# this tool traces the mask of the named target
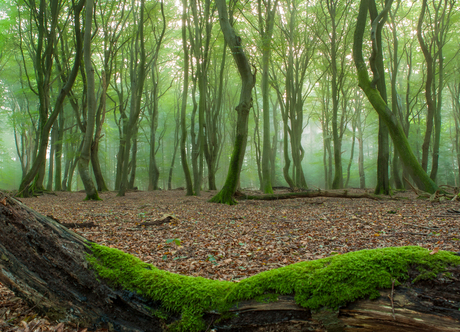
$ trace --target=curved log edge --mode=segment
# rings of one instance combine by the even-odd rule
[[[180,324],[170,324],[183,318],[183,313],[164,312],[164,303],[147,299],[110,281],[104,282],[89,266],[88,255],[94,254],[89,241],[49,218],[43,216],[14,199],[8,197],[0,203],[0,281],[25,300],[39,312],[47,315],[50,319],[75,322],[90,328],[105,327],[115,331],[162,331],[175,326],[180,330]],[[311,310],[297,305],[293,295],[277,295],[245,301],[239,300],[222,314],[218,309],[204,311],[202,330],[229,331],[406,331],[460,331],[460,260],[429,280],[420,280],[413,284],[413,280],[420,277],[420,272],[415,265],[409,271],[409,277],[404,283],[391,289],[380,290],[380,296],[373,300],[363,299],[351,302],[337,310]]]

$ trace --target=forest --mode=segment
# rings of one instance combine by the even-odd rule
[[[460,4],[455,0],[402,1],[398,0],[242,0],[5,0],[0,2],[0,119],[0,330],[9,332],[166,331],[457,331],[460,324],[460,39]]]
[[[434,192],[440,184],[458,187],[460,172],[460,105],[459,6],[458,1],[369,1],[369,17],[364,18],[361,37],[355,35],[360,1],[229,1],[222,15],[217,1],[94,1],[91,13],[86,13],[86,1],[2,1],[0,75],[2,88],[1,113],[0,188],[18,190],[19,196],[27,197],[44,190],[86,190],[88,199],[97,199],[97,191],[116,190],[121,196],[128,189],[153,190],[185,187],[188,195],[199,195],[202,190],[249,188],[272,194],[274,186],[301,189],[375,188],[375,192],[385,194],[414,185],[427,192]],[[369,90],[356,68],[361,65],[369,80]]]

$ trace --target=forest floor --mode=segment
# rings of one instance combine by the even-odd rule
[[[445,201],[433,202],[427,199],[418,199],[412,191],[400,192],[384,199],[315,197],[267,201],[259,200],[241,200],[238,205],[231,206],[207,202],[216,192],[206,191],[200,196],[186,196],[183,190],[148,192],[130,191],[123,197],[117,197],[115,192],[100,193],[101,201],[84,201],[85,192],[74,193],[62,192],[46,194],[36,198],[20,199],[24,204],[63,223],[93,223],[96,227],[72,228],[87,239],[111,247],[118,248],[162,269],[184,275],[199,276],[213,279],[238,281],[261,272],[301,261],[317,259],[331,255],[366,249],[394,246],[418,245],[433,250],[460,251],[460,212],[460,202]],[[36,316],[31,308],[0,284],[0,331],[86,331],[76,326],[49,321],[45,318]],[[364,190],[349,190],[348,193],[364,193]],[[251,195],[260,193],[252,190]]]

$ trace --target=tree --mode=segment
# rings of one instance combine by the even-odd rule
[[[36,78],[36,87],[33,87],[29,80],[29,86],[37,95],[39,99],[39,113],[40,117],[39,124],[40,128],[39,135],[38,152],[29,171],[23,178],[19,187],[19,195],[26,197],[32,195],[38,190],[43,189],[44,168],[50,131],[53,124],[62,108],[63,103],[65,98],[71,89],[76,79],[81,61],[82,53],[82,45],[80,29],[80,13],[83,7],[84,0],[72,4],[74,16],[73,18],[75,34],[75,47],[74,64],[68,79],[57,96],[51,114],[48,113],[51,108],[50,93],[53,70],[53,61],[56,45],[57,22],[62,8],[58,0],[53,0],[49,3],[44,0],[40,0],[39,7],[35,8],[35,1],[25,2],[29,10],[31,17],[36,24],[37,34],[36,43],[32,47],[35,53],[30,55],[34,57],[34,70]],[[46,24],[50,24],[49,28]]]
[[[425,14],[429,9],[426,0],[423,0],[420,14],[417,26],[417,37],[425,59],[427,74],[425,84],[425,94],[427,109],[426,130],[422,148],[422,167],[426,172],[428,169],[428,158],[433,129],[434,127],[432,161],[430,176],[433,181],[436,181],[438,169],[440,145],[441,127],[442,92],[445,85],[444,78],[444,64],[445,58],[443,53],[443,49],[448,37],[449,28],[451,24],[450,19],[453,14],[455,0],[433,1],[434,18],[429,17],[429,21],[432,25],[431,29],[431,40],[427,42],[425,36],[427,33],[422,32],[422,27],[425,20]],[[438,74],[438,82],[436,85],[435,78]]]
[[[269,63],[271,59],[271,49],[273,31],[275,20],[275,18],[278,2],[279,1],[275,0],[272,5],[271,0],[264,2],[265,12],[262,7],[262,1],[258,0],[257,4],[258,12],[259,33],[261,41],[262,55],[262,81],[261,85],[263,102],[263,138],[262,161],[262,184],[261,186],[264,193],[273,193],[272,185],[271,172],[270,168],[275,166],[270,163],[271,148],[270,145],[270,120],[269,81]]]
[[[156,132],[158,125],[159,104],[159,100],[164,93],[160,93],[160,89],[159,82],[160,78],[158,65],[159,52],[162,44],[166,29],[166,20],[163,2],[160,2],[160,8],[163,24],[159,34],[158,35],[155,26],[152,21],[153,34],[155,38],[155,48],[153,53],[150,73],[153,87],[150,89],[150,93],[146,92],[147,96],[150,95],[150,99],[146,99],[146,106],[149,113],[150,127],[150,137],[149,166],[149,179],[148,190],[158,190],[159,172],[156,159],[156,154],[158,150],[156,143]]]
[[[401,126],[392,112],[370,80],[367,67],[364,61],[362,52],[363,44],[363,38],[366,25],[367,13],[369,4],[367,0],[361,0],[357,20],[353,46],[353,57],[356,68],[359,81],[359,85],[376,111],[382,118],[388,128],[395,147],[397,148],[404,164],[407,168],[410,176],[419,188],[428,192],[433,193],[438,190],[437,186],[429,177],[418,162],[412,150]],[[379,15],[384,15],[389,9],[389,5]]]
[[[284,142],[284,153],[285,165],[283,169],[284,178],[291,188],[308,188],[302,166],[302,162],[305,156],[305,151],[302,145],[302,137],[305,126],[305,102],[313,88],[314,83],[310,81],[309,69],[313,61],[311,61],[317,49],[317,39],[311,36],[311,27],[314,23],[308,13],[310,3],[302,7],[300,2],[294,1],[287,1],[283,10],[286,14],[280,23],[281,40],[287,41],[277,46],[278,59],[272,63],[271,83],[276,92],[281,108],[283,122]],[[292,177],[289,173],[291,161],[289,154],[289,146],[292,158]],[[284,89],[282,85],[278,73],[284,76]],[[299,24],[304,28],[300,32],[298,29]]]
[[[343,188],[342,151],[342,146],[341,131],[343,127],[343,121],[339,121],[340,93],[345,77],[346,65],[345,56],[347,52],[348,43],[347,39],[351,30],[350,26],[347,22],[347,18],[351,9],[351,1],[340,2],[333,0],[328,0],[320,3],[321,14],[318,14],[318,25],[316,33],[322,44],[322,50],[326,56],[328,67],[328,73],[331,80],[332,118],[331,120],[334,161],[334,176],[332,182],[332,189]],[[320,20],[321,16],[325,20]],[[342,109],[342,113],[347,110]],[[343,113],[341,118],[343,119]]]
[[[385,103],[387,103],[387,95],[386,88],[382,41],[382,30],[386,22],[388,13],[387,11],[382,11],[383,15],[379,15],[375,1],[376,0],[369,1],[369,13],[373,29],[372,31],[373,46],[372,56],[370,60],[370,64],[374,77],[373,84],[378,90]],[[389,148],[388,129],[383,120],[379,115],[378,151],[377,168],[377,184],[375,190],[375,194],[390,194],[389,171]],[[386,0],[385,5],[390,6],[393,0]]]
[[[183,0],[182,3],[183,8],[182,19],[182,42],[184,57],[184,63],[183,68],[184,75],[183,82],[183,88],[181,110],[181,131],[180,146],[181,162],[185,178],[186,186],[186,195],[193,195],[193,188],[192,181],[187,159],[186,143],[187,135],[186,115],[187,103],[188,92],[189,76],[189,53],[187,41],[187,0]]]
[[[139,16],[136,21],[136,32],[132,43],[130,68],[131,88],[132,92],[129,117],[128,117],[126,130],[124,134],[124,143],[123,152],[124,160],[122,168],[120,187],[118,193],[119,196],[124,196],[127,189],[128,189],[129,157],[130,153],[136,150],[131,148],[132,146],[132,140],[136,138],[135,133],[137,132],[139,115],[141,110],[141,102],[146,73],[146,58],[144,34],[144,0],[141,0],[138,10],[139,10]],[[131,158],[132,163],[130,171],[135,172],[135,159]]]
[[[78,164],[78,168],[80,176],[85,188],[86,196],[85,200],[100,200],[89,170],[89,165],[91,158],[91,147],[93,142],[93,138],[96,116],[96,108],[95,85],[94,70],[91,59],[91,51],[92,21],[94,2],[93,0],[86,0],[86,15],[85,20],[84,45],[84,62],[86,75],[87,89],[87,118],[81,152]]]
[[[218,11],[221,28],[225,39],[232,53],[233,58],[240,74],[242,84],[241,88],[239,105],[236,108],[237,115],[236,136],[226,180],[222,190],[209,201],[217,203],[223,203],[231,205],[236,203],[233,196],[237,189],[238,184],[246,148],[248,132],[248,123],[249,113],[252,106],[252,92],[255,82],[255,73],[253,74],[248,60],[243,49],[241,36],[237,36],[233,28],[230,23],[226,4],[224,0],[216,0],[216,4]]]

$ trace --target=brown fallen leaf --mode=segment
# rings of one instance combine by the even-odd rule
[[[434,255],[434,254],[438,253],[439,249],[437,246],[435,249],[434,247],[434,249],[431,253],[430,251],[430,255]]]

